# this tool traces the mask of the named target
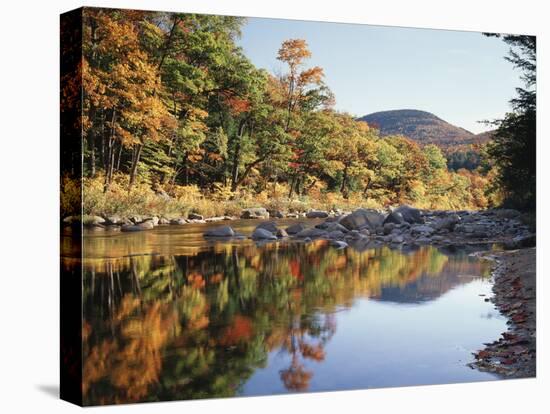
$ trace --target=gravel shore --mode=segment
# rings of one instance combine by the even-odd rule
[[[508,330],[502,333],[502,337],[474,354],[476,361],[472,363],[470,367],[498,374],[505,378],[527,378],[536,376],[536,247],[516,250],[485,254],[486,258],[496,260],[496,265],[493,272],[494,284],[493,291],[495,296],[490,299],[504,316],[508,318]]]

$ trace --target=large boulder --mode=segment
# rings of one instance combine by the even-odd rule
[[[368,228],[374,230],[379,227],[384,223],[385,215],[375,210],[370,210],[360,208],[362,209],[358,209],[344,217],[340,220],[340,224],[344,226],[347,230],[360,230],[364,228]]]
[[[397,208],[392,212],[396,213],[400,213],[404,220],[408,223],[412,224],[416,223],[420,224],[424,223],[424,220],[420,211],[420,210],[413,207],[406,205],[404,205]]]
[[[263,229],[268,231],[271,233],[276,234],[278,229],[276,224],[274,221],[270,221],[268,222],[264,222],[259,224],[256,228],[257,229]]]
[[[290,235],[293,235],[299,233],[305,229],[306,229],[306,226],[304,224],[300,223],[296,223],[286,228],[286,232]]]
[[[89,215],[83,215],[82,218],[82,222],[84,226],[91,226],[102,225],[106,223],[105,219],[99,216]]]
[[[277,240],[277,238],[274,234],[267,230],[263,228],[256,228],[250,237],[254,240]]]
[[[268,211],[270,217],[273,218],[284,218],[284,214],[281,211],[277,210],[273,210],[273,209]]]
[[[220,226],[222,227],[218,227],[210,229],[204,232],[203,235],[205,237],[234,237],[235,233],[233,229],[229,226]]]
[[[295,237],[300,238],[311,238],[311,239],[315,238],[326,237],[328,233],[324,230],[320,229],[314,227],[314,228],[305,229],[295,235]]]
[[[241,219],[267,219],[270,217],[269,213],[265,208],[261,207],[259,208],[252,208],[244,209],[241,213]]]
[[[155,223],[153,219],[149,219],[149,220],[143,222],[137,225],[139,227],[143,230],[149,230],[154,228],[155,227]]]
[[[170,224],[170,220],[166,219],[168,218],[161,217],[158,224],[161,225],[166,225]]]
[[[348,231],[348,229],[344,226],[341,224],[337,222],[330,222],[332,223],[327,223],[327,227],[323,227],[323,229],[329,232],[338,231],[345,233],[349,232]]]
[[[325,211],[312,210],[306,213],[306,218],[326,218],[330,215]]]
[[[461,221],[461,217],[456,214],[452,214],[448,216],[441,219],[440,219],[433,224],[433,226],[437,231],[444,230],[453,231],[458,223]]]
[[[393,211],[388,214],[388,215],[384,221],[384,224],[394,224],[399,225],[405,222],[405,220],[403,216],[400,212]]]
[[[116,215],[111,215],[113,216],[109,216],[105,217],[105,220],[106,224],[111,225],[117,225],[128,224],[125,219],[120,216]]]

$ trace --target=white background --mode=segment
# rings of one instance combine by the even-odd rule
[[[109,412],[255,412],[268,413],[357,411],[390,413],[396,411],[435,413],[491,412],[496,413],[529,413],[548,412],[550,388],[546,338],[548,333],[541,326],[548,323],[546,301],[549,297],[548,283],[543,283],[544,249],[548,244],[547,198],[544,189],[548,174],[548,142],[548,128],[549,23],[544,1],[517,0],[511,1],[433,0],[372,1],[358,0],[317,1],[281,0],[264,1],[226,0],[191,0],[167,1],[159,0],[93,1],[83,4],[77,1],[37,2],[10,0],[2,3],[0,22],[0,106],[0,259],[0,411],[4,413],[31,412],[59,413],[74,412],[80,409],[57,399],[58,385],[59,288],[58,267],[58,166],[59,162],[58,103],[59,13],[84,5],[201,12],[262,17],[271,17],[483,31],[537,34],[538,38],[538,114],[539,124],[538,173],[539,214],[538,287],[538,378],[534,380],[512,380],[500,382],[282,396],[133,405],[103,408]]]

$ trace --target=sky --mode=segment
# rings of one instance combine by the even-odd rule
[[[478,121],[501,118],[510,108],[508,101],[514,96],[516,87],[521,86],[520,73],[504,59],[509,47],[500,39],[487,37],[475,32],[451,31],[289,20],[257,18],[249,18],[242,30],[242,36],[239,42],[248,57],[257,67],[264,68],[273,73],[284,73],[285,65],[276,59],[278,49],[284,40],[292,38],[306,39],[312,54],[311,59],[306,63],[307,67],[319,66],[324,69],[325,81],[336,96],[336,109],[357,116],[362,116],[373,112],[396,109],[417,109],[430,112],[450,123],[476,133],[492,129]]]

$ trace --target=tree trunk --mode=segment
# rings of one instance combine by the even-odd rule
[[[241,154],[241,142],[244,131],[247,122],[243,119],[240,123],[237,136],[237,140],[233,157],[232,169],[231,174],[231,191],[235,192],[237,188],[239,166],[240,162]]]
[[[184,165],[183,164],[184,171],[184,185],[187,186],[189,185],[189,177],[188,156],[187,152],[184,156],[184,161],[183,159]]]
[[[344,173],[341,185],[340,192],[345,196],[346,185],[348,176],[348,166],[346,166],[344,170]]]
[[[139,163],[141,152],[144,144],[140,144],[136,146],[136,151],[131,168],[130,179],[128,191],[130,191],[132,187],[135,182],[137,167]]]
[[[89,142],[88,142],[90,153],[89,165],[90,171],[90,175],[91,177],[95,177],[96,173],[96,162],[95,157],[96,159],[95,150],[95,134],[94,132],[90,132],[89,137]],[[94,127],[92,126],[92,131]]]
[[[255,161],[251,163],[246,166],[245,170],[240,178],[237,182],[237,187],[244,181],[252,169],[253,168],[260,163],[264,161],[266,157],[262,157],[255,160]]]
[[[122,155],[123,147],[122,142],[119,147],[118,155],[117,156],[116,167],[116,171],[120,171],[121,155]]]
[[[317,181],[317,179],[314,179],[312,183],[308,186],[303,188],[302,196],[306,196],[309,192],[315,185]]]
[[[116,109],[113,109],[111,123],[111,128],[110,135],[108,140],[107,151],[105,162],[105,173],[104,192],[108,192],[107,191],[111,183],[113,166],[114,162],[114,151],[115,129],[116,113]]]
[[[292,197],[294,189],[295,179],[296,181],[296,177],[297,176],[293,175],[290,183],[289,190],[288,198],[290,199]]]

